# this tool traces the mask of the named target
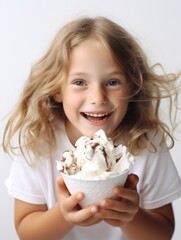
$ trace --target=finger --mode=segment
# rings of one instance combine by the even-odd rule
[[[83,199],[84,198],[84,194],[80,192],[76,192],[78,193],[75,193],[69,196],[68,198],[64,199],[60,199],[61,201],[61,203],[63,211],[69,213],[67,212],[71,212],[76,211],[81,209],[80,206],[78,206]]]
[[[78,211],[70,212],[68,216],[74,224],[78,224],[80,225],[81,223],[86,224],[86,223],[90,223],[90,224],[98,220],[94,218],[96,217],[93,217],[93,216],[97,211],[98,213],[98,207],[96,206],[89,206],[89,207],[82,209]]]
[[[96,217],[92,216],[91,217],[81,222],[76,224],[76,225],[83,226],[90,226],[98,223],[102,221],[102,219],[94,218]]]
[[[90,226],[101,222],[102,220],[103,219],[96,218],[93,216],[84,221],[79,225],[84,226]]]
[[[79,208],[78,205],[84,197],[84,194],[80,192],[70,195],[70,194],[61,176],[60,175],[57,179],[58,188],[58,192],[60,196],[61,204],[61,210],[64,214],[64,218],[65,217],[67,221],[71,222],[71,223],[80,225],[82,222],[82,225],[86,225],[93,224],[96,222],[98,222],[99,221],[92,216],[97,212],[98,212],[98,207],[96,206],[89,206],[88,208],[82,209]]]
[[[131,175],[128,175],[126,182],[124,186],[125,187],[119,187],[119,186],[114,188],[113,190],[113,194],[117,197],[120,197],[115,199],[116,200],[120,200],[118,201],[122,200],[119,198],[128,199],[132,201],[134,201],[138,200],[139,197],[137,191],[137,185],[139,180],[138,176],[134,174],[129,174]]]
[[[124,186],[126,188],[135,189],[136,191],[136,187],[138,183],[139,179],[139,177],[137,175],[133,174],[129,174],[127,178],[126,182]]]
[[[70,196],[70,194],[64,182],[62,177],[60,176],[57,177],[58,192],[59,197],[63,200],[64,199]]]
[[[106,223],[115,227],[119,227],[123,226],[130,221],[129,217],[127,220],[125,219],[126,220],[122,219],[105,219],[107,218],[103,219]]]
[[[64,182],[62,177],[60,175],[57,179],[57,182],[59,187],[58,191],[61,201],[66,200],[66,210],[68,210],[72,209],[75,205],[79,204],[82,199],[84,198],[84,194],[80,192],[75,193],[72,195],[71,195],[66,186]]]
[[[75,211],[75,206],[76,208],[76,210],[80,209],[80,205],[79,207],[78,205],[80,202],[84,197],[83,193],[79,192],[72,195],[71,195],[66,186],[64,182],[62,177],[60,176],[57,178],[58,188],[59,199],[61,203],[61,208],[62,212],[66,213],[72,211],[74,209]],[[76,206],[77,205],[77,208]]]
[[[107,219],[114,220],[125,221],[123,222],[129,221],[132,215],[127,212],[120,212],[109,209],[110,210],[105,209],[101,209],[100,212],[96,213],[95,216],[97,218],[106,220]]]
[[[135,203],[131,201],[122,201],[121,199],[121,201],[110,199],[103,199],[101,202],[101,208],[102,206],[101,211],[102,209],[109,210],[113,210],[115,211],[124,213],[133,212],[137,211],[137,201],[135,201]]]
[[[126,199],[132,201],[132,202],[139,201],[139,196],[136,190],[137,189],[124,188],[116,187],[113,191],[113,192],[116,197],[120,197],[118,199],[116,198],[117,201]],[[122,199],[119,199],[120,198]]]

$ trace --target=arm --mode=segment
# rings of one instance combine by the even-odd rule
[[[101,221],[94,217],[93,218],[94,213],[98,211],[98,208],[95,206],[91,206],[87,208],[83,209],[79,208],[78,204],[82,199],[84,197],[82,193],[77,193],[71,196],[65,186],[62,179],[60,177],[58,180],[58,185],[60,202],[57,202],[52,208],[48,210],[46,205],[40,205],[32,204],[18,200],[15,200],[15,224],[17,232],[21,240],[41,240],[39,239],[48,240],[55,240],[63,238],[66,233],[70,231],[73,227],[77,225],[82,226],[87,226],[95,224]]]
[[[47,209],[46,205],[40,205],[30,204],[19,200],[15,200],[15,222],[16,230],[21,240],[39,240],[41,239],[46,240],[50,240],[50,239],[54,240],[59,239],[69,231],[73,226],[70,224],[66,223],[62,216],[60,212],[59,206],[58,202],[52,209],[48,210]]]
[[[125,233],[125,235],[129,236],[129,239],[140,240],[145,239],[150,240],[154,239],[155,240],[170,240],[172,237],[174,229],[174,217],[171,203],[160,208],[152,210],[148,210],[140,209],[139,210],[135,217],[131,222],[126,225],[122,227],[122,229]]]
[[[139,206],[139,196],[136,190],[136,186],[139,178],[135,175],[131,174],[128,178],[124,188],[117,187],[119,188],[114,189],[115,197],[114,199],[104,199],[102,202],[102,207],[99,212],[95,214],[96,217],[102,219],[112,226],[120,227],[129,240],[170,240],[172,236],[174,229],[174,217],[171,203],[156,209],[148,210],[141,209]]]

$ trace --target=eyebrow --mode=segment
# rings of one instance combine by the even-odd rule
[[[109,72],[105,75],[123,75],[124,77],[125,73],[124,75],[123,71],[111,71],[113,72]]]
[[[106,73],[105,71],[105,76],[120,75],[126,76],[125,75],[122,71],[110,71],[112,72],[108,72]],[[75,73],[71,73],[68,75],[72,77],[73,76],[90,76],[92,75],[84,72],[76,72]]]
[[[90,74],[82,72],[77,72],[69,74],[69,76],[90,76]]]

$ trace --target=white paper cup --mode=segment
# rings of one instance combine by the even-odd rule
[[[100,201],[104,198],[109,198],[113,196],[113,188],[117,186],[124,186],[126,180],[129,173],[130,169],[124,171],[119,175],[103,180],[85,180],[74,178],[73,176],[62,173],[61,174],[65,183],[68,189],[71,194],[78,192],[83,192],[84,194],[84,199],[80,202],[80,206],[83,208],[93,204],[98,205],[100,205]]]

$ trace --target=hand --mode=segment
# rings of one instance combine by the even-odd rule
[[[103,199],[101,202],[101,207],[98,213],[95,213],[95,217],[96,217],[103,220],[109,224],[116,227],[121,227],[133,220],[139,209],[139,195],[138,195],[136,187],[139,179],[138,179],[137,175],[131,174],[128,177],[124,187],[116,187],[113,191],[115,197],[108,199]]]
[[[94,214],[98,212],[99,210],[97,206],[90,206],[86,208],[82,209],[80,208],[79,204],[80,202],[84,197],[83,193],[79,192],[72,195],[69,192],[64,183],[63,179],[59,176],[57,179],[59,200],[60,210],[66,222],[67,222],[74,226],[76,225],[79,226],[89,226],[97,223],[103,220],[94,217]]]

